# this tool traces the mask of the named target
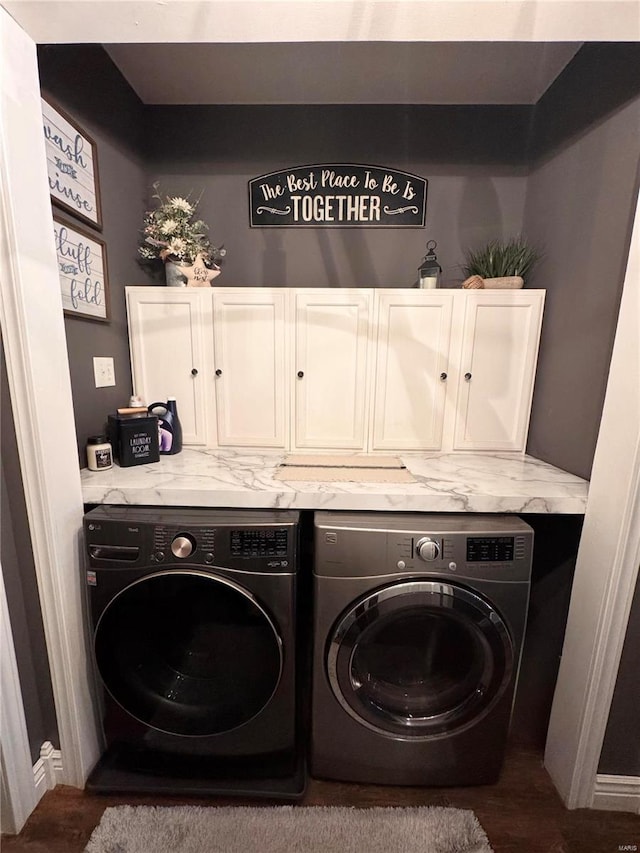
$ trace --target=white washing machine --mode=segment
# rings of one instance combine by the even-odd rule
[[[503,515],[320,512],[315,514],[314,617],[311,772],[316,777],[367,783],[440,786],[484,784],[497,780],[503,761],[527,617],[534,531],[518,517]]]

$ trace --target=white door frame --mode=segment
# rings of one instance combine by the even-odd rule
[[[568,808],[593,805],[598,766],[625,637],[640,561],[640,206],[638,199],[603,412],[594,460],[586,513],[578,553],[562,656],[547,737],[545,765]]]
[[[0,204],[0,321],[29,523],[58,723],[64,783],[81,787],[99,754],[97,721],[87,674],[90,670],[83,623],[84,591],[81,581],[80,536],[83,505],[77,454],[70,379],[47,176],[35,42],[0,8]]]
[[[10,390],[17,424],[18,440],[61,742],[64,782],[81,787],[98,753],[97,723],[87,679],[87,657],[81,621],[80,542],[82,499],[76,455],[71,392],[39,114],[39,99],[35,43],[358,41],[639,41],[640,29],[637,3],[623,0],[521,0],[462,3],[451,0],[272,0],[263,3],[252,0],[168,0],[158,12],[158,3],[85,0],[34,2],[30,0],[3,0],[2,4],[16,20],[0,8],[0,55],[2,63],[0,126],[0,276],[0,309]],[[617,354],[612,368],[574,584],[575,588],[545,761],[564,799],[570,807],[592,805],[594,778],[626,626],[634,572],[629,565],[637,552],[640,479],[637,435],[624,435],[625,443],[615,449],[629,463],[624,477],[616,478],[605,462],[613,424],[627,419],[629,400],[617,391],[625,372],[632,385],[640,375],[638,360],[623,364]],[[638,330],[637,285],[627,277],[615,351],[629,352],[630,326]],[[615,502],[621,515],[613,520],[606,508]],[[576,707],[575,713],[559,713],[560,703]]]
[[[17,834],[38,802],[32,764],[20,683],[2,571],[0,565],[0,785],[2,789],[2,806],[0,811],[2,833]]]

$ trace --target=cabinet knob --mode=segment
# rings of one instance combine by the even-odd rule
[[[221,376],[222,374],[222,370],[218,368],[217,370],[216,368],[215,375],[217,376]]]
[[[301,370],[297,372],[297,377],[301,379],[304,375],[304,372]]]
[[[472,377],[472,375],[470,372],[466,372],[468,373],[465,373],[464,377],[466,381],[470,381]]]
[[[192,376],[196,376],[198,375],[198,371],[196,368],[192,368],[191,373]]]
[[[446,372],[442,372],[440,375],[440,379],[441,381],[445,381],[447,378],[447,374]]]

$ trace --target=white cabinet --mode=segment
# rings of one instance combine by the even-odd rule
[[[457,398],[455,402],[455,423],[453,429],[453,450],[467,450],[519,451],[525,449],[534,383],[545,291],[536,290],[504,291],[487,291],[464,293],[464,315]]]
[[[297,289],[295,293],[295,316],[292,391],[293,427],[292,445],[298,449],[312,449],[333,448],[361,450],[366,448],[367,410],[367,363],[373,291],[366,289]]]
[[[215,288],[213,292],[214,381],[216,406],[217,442],[219,446],[242,446],[286,448],[288,441],[288,397],[286,389],[287,319],[287,292],[282,289],[256,288]]]
[[[500,291],[484,290],[217,288],[127,287],[127,298],[134,391],[150,403],[176,395],[185,444],[304,450],[401,451],[490,451],[521,452],[525,449],[534,382],[545,292],[541,290]]]
[[[442,447],[444,415],[449,367],[452,312],[454,299],[453,290],[382,290],[376,292],[377,306],[377,321],[373,412],[371,438],[371,450],[438,450]]]
[[[211,300],[199,289],[179,288],[137,287],[126,289],[133,385],[133,391],[148,404],[166,401],[168,396],[175,396],[185,444],[205,445],[207,441],[206,395],[204,390],[207,368],[205,361],[204,328],[211,325]]]

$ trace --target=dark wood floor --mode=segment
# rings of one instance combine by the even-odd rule
[[[348,784],[310,779],[302,805],[338,805],[355,807],[437,805],[472,809],[482,824],[496,853],[613,853],[626,849],[640,851],[640,817],[632,814],[586,810],[569,811],[564,808],[542,764],[540,752],[526,747],[511,746],[500,780],[496,785],[468,788],[405,788]],[[107,806],[126,804],[173,805],[195,803],[202,805],[237,805],[248,801],[229,799],[98,795],[59,785],[44,797],[19,836],[2,838],[2,853],[81,853],[93,829]],[[265,806],[269,801],[254,799],[253,804]]]

